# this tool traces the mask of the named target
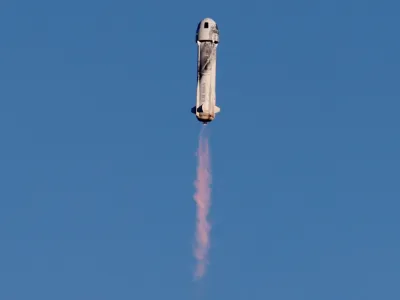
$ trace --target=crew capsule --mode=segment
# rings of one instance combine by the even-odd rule
[[[210,41],[214,43],[219,43],[219,31],[218,26],[214,20],[210,18],[204,18],[198,25],[196,33],[196,42],[203,42]]]

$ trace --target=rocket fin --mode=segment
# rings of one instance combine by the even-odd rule
[[[196,114],[196,106],[195,106],[191,108],[191,113]]]
[[[219,113],[220,111],[220,107],[216,106],[214,108],[214,113]]]
[[[200,107],[201,108],[200,112],[208,112],[209,110],[209,104],[208,102],[204,102]]]

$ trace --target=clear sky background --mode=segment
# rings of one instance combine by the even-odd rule
[[[0,6],[0,299],[13,300],[154,299],[307,300],[400,299],[400,220],[400,152],[399,133],[400,5],[395,1],[338,0],[334,1],[159,1],[85,0],[53,1],[2,0]],[[202,282],[192,282],[195,263],[192,253],[195,227],[194,188],[197,140],[201,125],[189,111],[195,103],[196,75],[196,57],[195,32],[198,21],[209,16],[218,22],[221,35],[217,64],[217,102],[222,111],[210,125],[213,174],[213,193],[210,219],[213,225],[209,268]]]

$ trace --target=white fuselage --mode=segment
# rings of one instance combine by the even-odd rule
[[[197,61],[197,90],[196,105],[191,111],[195,113],[198,120],[204,123],[210,122],[215,119],[215,114],[219,112],[220,108],[216,106],[216,54],[219,41],[219,32],[216,23],[211,19],[207,18],[200,22],[197,32],[196,41],[198,50]]]

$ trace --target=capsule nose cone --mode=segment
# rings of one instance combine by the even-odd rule
[[[202,23],[207,22],[211,24],[215,24],[216,22],[211,18],[207,18],[209,17],[205,18],[201,21],[204,22]]]

